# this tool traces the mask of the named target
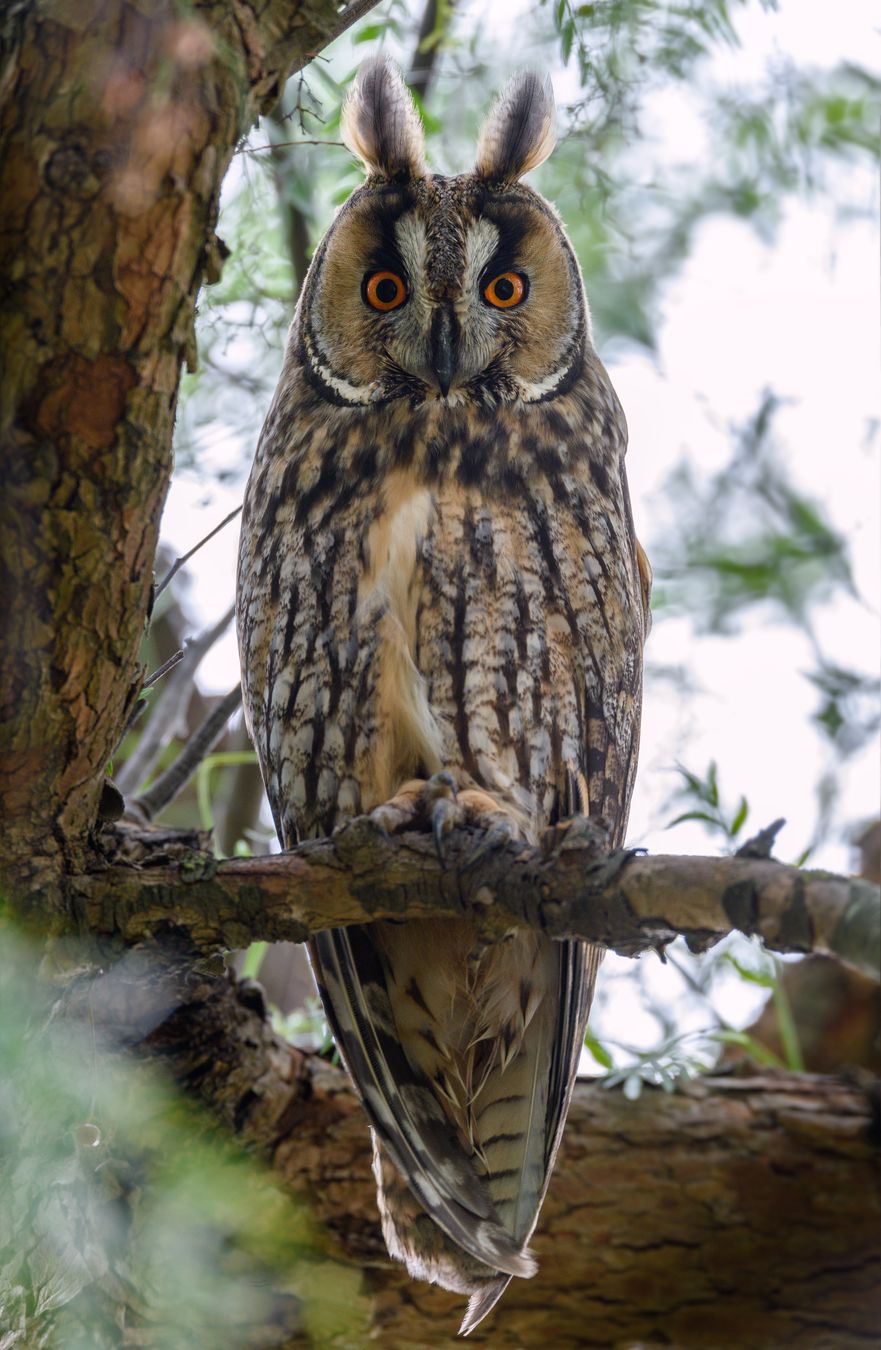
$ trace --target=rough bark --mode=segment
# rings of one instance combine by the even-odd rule
[[[487,849],[481,834],[459,830],[446,838],[441,861],[431,835],[386,836],[365,816],[340,829],[331,839],[316,841],[284,855],[217,861],[209,854],[187,849],[179,859],[167,860],[168,836],[154,839],[154,857],[134,866],[113,865],[69,880],[69,905],[84,931],[117,936],[130,943],[174,927],[202,953],[243,946],[254,940],[303,942],[314,931],[384,918],[456,917],[469,908],[491,937],[516,926],[539,927],[555,938],[581,937],[630,956],[647,948],[660,949],[679,933],[697,950],[733,930],[759,935],[770,949],[789,952],[828,951],[877,977],[881,942],[881,897],[876,886],[861,879],[800,870],[766,858],[646,856],[625,849],[606,854],[601,834],[586,821],[551,833],[552,846],[539,851],[518,843]],[[150,847],[151,835],[139,836],[142,849]]]
[[[6,8],[0,27],[0,201],[0,274],[3,290],[0,347],[7,357],[0,409],[0,442],[4,446],[0,588],[6,606],[0,684],[3,729],[0,810],[8,834],[3,863],[48,885],[81,857],[98,808],[103,773],[138,687],[137,653],[148,612],[159,520],[171,470],[171,438],[181,366],[193,357],[193,317],[199,284],[217,273],[223,248],[214,233],[221,182],[236,144],[260,111],[273,104],[286,75],[324,45],[340,21],[334,0],[232,0],[227,4],[126,0],[24,0]]]

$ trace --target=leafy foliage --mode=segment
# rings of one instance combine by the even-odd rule
[[[323,1231],[313,1222],[304,1203],[284,1192],[258,1162],[230,1144],[157,1076],[129,1060],[110,1030],[99,982],[87,996],[85,1018],[50,1018],[51,987],[36,979],[37,956],[25,938],[0,916],[0,1179],[0,1344],[21,1344],[18,1333],[26,1315],[33,1344],[63,1345],[74,1350],[102,1350],[119,1344],[119,1328],[109,1321],[102,1299],[130,1303],[127,1337],[149,1328],[150,1345],[210,1345],[225,1350],[254,1344],[258,1329],[274,1322],[305,1333],[312,1345],[360,1344],[366,1311],[359,1289],[361,1273],[332,1261]],[[88,975],[89,951],[67,948],[67,960]]]
[[[679,814],[668,823],[668,829],[689,820],[699,820],[712,831],[719,832],[727,842],[734,842],[748,818],[749,810],[747,798],[742,794],[736,807],[727,811],[721,801],[718,782],[718,769],[715,761],[711,761],[703,778],[679,764],[675,767],[683,782],[673,796],[685,799],[693,803],[689,809]]]
[[[846,541],[830,524],[821,505],[794,488],[772,431],[779,400],[767,390],[758,409],[742,426],[732,428],[733,452],[722,470],[699,481],[690,462],[683,462],[670,479],[665,496],[676,508],[676,531],[665,532],[654,559],[659,588],[658,607],[672,606],[699,618],[707,632],[731,632],[739,614],[754,605],[774,605],[789,622],[804,628],[808,624],[810,608],[842,587],[854,593]]]

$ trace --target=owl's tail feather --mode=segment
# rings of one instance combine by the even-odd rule
[[[401,1048],[379,959],[369,935],[361,926],[323,931],[310,943],[310,953],[326,1010],[338,1048],[356,1084],[376,1135],[430,1218],[461,1248],[489,1268],[528,1279],[538,1269],[522,1238],[518,1240],[501,1222],[486,1182],[453,1139],[445,1116],[425,1077],[414,1069]]]
[[[469,1301],[466,1313],[460,1326],[458,1334],[464,1337],[470,1334],[489,1313],[500,1299],[510,1283],[511,1276],[503,1276],[488,1284],[485,1289],[472,1295]]]

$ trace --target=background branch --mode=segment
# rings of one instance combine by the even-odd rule
[[[163,751],[173,737],[183,731],[183,722],[192,693],[195,672],[207,653],[223,635],[233,620],[235,607],[231,606],[218,621],[185,644],[182,658],[174,667],[165,680],[140,740],[115,777],[116,784],[124,795],[133,793],[155,770]]]
[[[435,71],[437,58],[452,17],[457,0],[427,0],[422,16],[407,76],[410,88],[425,102]]]
[[[237,684],[206,717],[175,761],[154,782],[149,789],[132,803],[149,821],[175,798],[219,739],[229,719],[241,705],[241,685]]]
[[[215,526],[189,550],[184,554],[176,557],[161,581],[157,583],[154,593],[154,603],[168,586],[177,574],[196,553],[208,542],[214,537],[242,511],[241,505],[233,509],[220,523]]]

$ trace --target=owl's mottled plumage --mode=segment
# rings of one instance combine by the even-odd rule
[[[441,828],[462,818],[494,822],[534,842],[544,828],[576,812],[604,818],[615,843],[623,837],[637,751],[649,571],[635,541],[624,472],[626,428],[620,405],[594,350],[579,268],[554,209],[518,179],[552,148],[553,107],[547,86],[529,73],[512,80],[481,132],[475,171],[451,179],[426,173],[419,120],[396,69],[381,58],[362,69],[343,116],[344,137],[367,167],[367,181],[349,198],[314,256],[292,326],[282,376],[258,446],[243,513],[238,609],[246,709],[282,844],[329,833],[346,817],[373,809],[388,828],[436,818]],[[490,1310],[512,1277],[535,1273],[527,1247],[549,1179],[571,1093],[599,956],[585,945],[522,932],[482,949],[469,920],[377,924],[322,933],[309,948],[329,1019],[374,1131],[379,1204],[388,1247],[416,1275],[471,1295],[465,1332]],[[370,307],[364,286],[378,270],[402,278],[407,300],[388,313]],[[487,303],[486,286],[504,272],[525,279],[523,302],[501,309]]]

